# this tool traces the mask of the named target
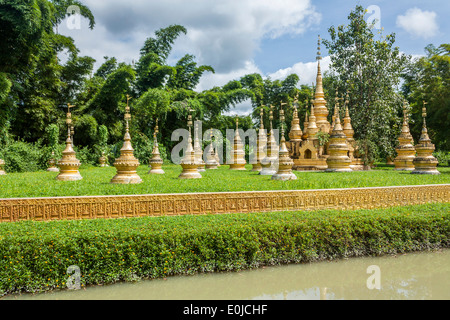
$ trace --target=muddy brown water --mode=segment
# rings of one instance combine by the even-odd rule
[[[201,274],[192,276],[179,276],[155,280],[144,280],[137,282],[90,287],[79,290],[68,290],[34,295],[28,294],[4,297],[4,299],[64,300],[125,300],[129,299],[140,300],[305,300],[401,300],[405,299],[418,300],[450,300],[450,248],[438,251],[405,254],[393,256],[356,258],[338,261],[270,267],[232,273]]]

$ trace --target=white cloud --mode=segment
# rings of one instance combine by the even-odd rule
[[[92,10],[97,23],[93,31],[89,30],[86,21],[83,21],[81,30],[68,30],[63,22],[60,28],[61,33],[73,37],[82,55],[90,55],[98,61],[97,66],[103,61],[103,56],[114,56],[120,61],[130,62],[139,58],[139,51],[142,47],[146,38],[154,36],[155,31],[173,24],[184,25],[187,29],[189,34],[180,36],[175,43],[170,62],[175,61],[187,53],[195,55],[198,63],[213,66],[218,75],[234,72],[247,68],[263,38],[274,38],[288,34],[301,34],[320,23],[321,17],[309,0],[238,0],[209,1],[205,0],[169,0],[163,1],[135,0],[131,1],[115,0],[85,0],[84,3]]]
[[[306,62],[308,63],[299,62],[290,67],[283,69],[281,69],[273,73],[269,74],[269,77],[274,80],[281,80],[285,79],[288,75],[293,74],[297,74],[300,78],[299,84],[311,85],[311,84],[316,82],[317,72],[317,62]],[[327,56],[322,59],[321,64],[321,68],[322,74],[330,68],[331,62],[331,57]]]
[[[396,22],[397,26],[403,29],[412,35],[416,37],[424,38],[425,39],[430,38],[438,34],[439,28],[436,20],[437,16],[436,12],[430,11],[423,11],[416,7],[407,10],[405,15],[398,15]]]

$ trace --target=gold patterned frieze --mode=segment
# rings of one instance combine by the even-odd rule
[[[450,184],[432,185],[370,188],[309,190],[230,192],[218,193],[171,194],[112,196],[37,198],[9,199],[0,199],[0,222],[10,222],[31,220],[36,221],[96,219],[111,218],[125,218],[149,216],[166,216],[241,213],[304,210],[338,209],[347,210],[383,208],[395,206],[415,205],[438,202],[450,202]]]

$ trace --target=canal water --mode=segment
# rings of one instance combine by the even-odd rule
[[[157,280],[144,280],[139,282],[90,287],[76,291],[71,290],[34,295],[9,296],[5,299],[64,300],[88,300],[92,299],[111,300],[223,300],[333,300],[393,300],[409,299],[420,300],[425,299],[450,300],[450,249],[431,252],[412,253],[393,256],[357,258],[328,262],[270,267],[233,273],[202,274],[191,276],[180,276]]]

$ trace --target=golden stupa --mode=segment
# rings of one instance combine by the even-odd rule
[[[327,159],[327,163],[328,167],[325,172],[350,172],[354,171],[350,168],[352,161],[348,155],[349,149],[347,142],[347,137],[342,127],[339,112],[339,108],[336,104],[336,113],[335,126],[331,134],[328,148],[329,156]]]
[[[194,124],[194,152],[196,161],[198,165],[198,171],[203,173],[206,169],[205,168],[205,163],[203,158],[203,154],[202,145],[201,145],[199,136],[201,136],[201,132],[198,131],[201,129],[199,129],[197,121],[195,121]]]
[[[403,110],[404,116],[403,122],[402,131],[398,139],[399,143],[398,147],[395,149],[398,155],[394,160],[395,170],[402,171],[413,171],[415,168],[413,162],[416,156],[416,150],[413,144],[413,138],[410,132],[407,110],[407,106],[405,102]]]
[[[422,114],[423,120],[423,125],[422,134],[420,138],[418,143],[415,148],[416,149],[417,155],[413,162],[415,169],[410,173],[415,174],[425,174],[438,175],[441,173],[437,170],[438,160],[432,155],[435,149],[435,145],[431,141],[430,136],[429,138],[426,122],[427,112],[426,107],[426,103],[425,101]]]
[[[210,129],[210,140],[211,142],[207,149],[206,160],[205,165],[207,170],[213,170],[218,169],[219,163],[217,162],[216,155],[214,148],[213,135],[213,129]]]
[[[71,131],[72,127],[72,119],[70,109],[72,107],[69,103],[66,123],[68,126],[68,136],[66,142],[66,147],[62,154],[62,159],[58,161],[59,173],[56,179],[62,181],[77,181],[82,179],[82,176],[80,175],[79,168],[81,165],[80,161],[76,157],[76,153],[73,148]]]
[[[239,119],[237,115],[236,117],[236,127],[233,146],[233,159],[229,169],[232,170],[246,170],[245,166],[246,164],[244,146],[241,138],[239,132]]]
[[[293,119],[291,125],[291,129],[289,133],[289,138],[291,142],[301,142],[302,140],[303,132],[300,126],[300,120],[298,114],[298,110],[299,106],[298,103],[298,99],[297,97],[294,101],[293,108],[294,110],[293,115]]]
[[[100,158],[99,159],[99,167],[109,167],[108,162],[107,164],[108,160],[106,156],[104,151],[103,153],[102,151],[102,154]]]
[[[256,156],[256,162],[257,163],[253,164],[252,172],[260,172],[262,169],[261,161],[264,159],[265,155],[264,149],[267,143],[267,133],[265,128],[264,127],[264,105],[262,105],[260,109],[260,127],[258,132]]]
[[[267,140],[268,140],[265,153],[265,157],[261,160],[262,169],[259,175],[268,175],[272,176],[277,173],[278,159],[278,150],[277,143],[274,132],[273,127],[273,105],[270,108],[270,114],[269,118],[270,122],[270,129]]]
[[[199,179],[203,177],[198,170],[198,164],[196,160],[195,155],[194,149],[192,145],[192,136],[191,131],[193,123],[192,118],[192,114],[191,114],[193,110],[190,110],[190,113],[188,117],[188,124],[189,130],[188,145],[183,158],[181,162],[182,171],[178,178],[179,179]]]
[[[137,173],[137,169],[140,165],[139,160],[134,157],[134,150],[131,143],[131,137],[129,131],[129,122],[131,119],[130,108],[128,104],[130,98],[131,97],[127,96],[127,103],[125,115],[126,129],[123,146],[120,151],[120,157],[115,160],[114,165],[117,171],[117,173],[110,182],[113,184],[137,184],[142,183],[142,180]]]
[[[156,124],[153,135],[153,144],[152,157],[149,161],[149,165],[151,168],[149,172],[147,173],[152,174],[165,174],[164,170],[162,169],[163,161],[160,154],[158,141],[157,138],[157,134],[159,133],[158,120],[157,118],[156,123]]]
[[[318,54],[317,52],[318,69],[316,83],[315,98],[313,102],[314,106],[314,114],[316,118],[316,124],[320,131],[328,133],[332,131],[328,119],[329,112],[326,106],[327,102],[325,99],[325,96],[323,88],[323,79],[321,69],[320,61],[322,60],[321,51],[321,39],[319,35],[318,44]]]
[[[59,172],[59,168],[56,165],[57,162],[55,158],[55,154],[52,150],[51,157],[48,162],[48,166],[47,171],[50,172]]]
[[[285,117],[282,103],[280,112],[281,132],[281,137],[279,153],[278,169],[277,173],[272,176],[271,180],[281,180],[285,181],[290,180],[297,180],[297,176],[292,172],[292,170],[294,163],[290,156],[286,144],[284,123]]]

